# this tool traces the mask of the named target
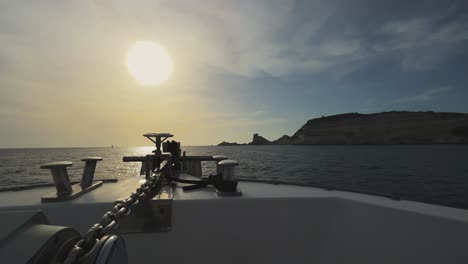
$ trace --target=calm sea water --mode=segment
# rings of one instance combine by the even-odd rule
[[[468,145],[437,145],[421,146],[416,146],[239,146],[221,147],[217,146],[199,147],[184,147],[188,155],[225,155],[240,162],[237,172],[238,176],[244,178],[327,186],[342,189],[386,195],[397,195],[404,199],[468,209]],[[139,163],[122,163],[122,157],[126,155],[139,155],[151,152],[151,147],[139,148],[66,148],[44,149],[0,149],[0,187],[52,182],[49,170],[38,169],[41,164],[53,161],[64,160],[74,161],[74,165],[68,170],[72,180],[80,180],[84,163],[79,160],[87,156],[101,156],[105,161],[98,163],[95,178],[123,178],[136,175],[139,171]],[[208,162],[204,164],[204,174],[213,173],[214,163]]]

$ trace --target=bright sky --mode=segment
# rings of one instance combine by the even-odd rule
[[[468,63],[468,1],[458,1],[353,1],[347,0],[307,1],[153,1],[0,1],[0,147],[117,146],[143,145],[147,143],[142,134],[146,132],[172,132],[183,144],[194,145],[216,144],[222,141],[249,142],[254,132],[273,140],[285,134],[291,135],[309,119],[321,116],[349,112],[365,113],[395,110],[423,110],[468,112]],[[127,51],[138,41],[153,42],[166,50],[173,62],[173,71],[168,80],[158,85],[143,86],[129,72],[126,65]]]

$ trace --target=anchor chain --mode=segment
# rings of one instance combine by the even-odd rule
[[[127,198],[116,203],[114,207],[109,211],[105,213],[101,219],[101,221],[93,225],[86,233],[81,240],[76,243],[68,254],[63,264],[72,264],[76,263],[87,255],[93,254],[100,239],[116,230],[117,229],[122,218],[129,215],[131,212],[130,206],[138,202],[142,203],[150,199],[157,190],[160,185],[161,181],[164,177],[162,175],[154,174],[150,177]]]

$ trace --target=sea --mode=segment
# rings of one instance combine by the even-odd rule
[[[377,145],[355,146],[342,145],[332,146],[279,146],[187,146],[182,149],[189,155],[225,155],[241,163],[236,169],[236,175],[241,179],[245,179],[315,186],[394,197],[395,199],[410,200],[459,208],[468,209],[468,145],[399,145],[381,146]],[[49,170],[40,169],[40,165],[48,162],[66,160],[75,163],[69,169],[70,180],[80,180],[84,164],[80,159],[89,156],[101,156],[104,160],[97,165],[95,179],[104,179],[133,177],[139,173],[140,163],[123,163],[122,156],[143,155],[151,152],[153,147],[108,147],[104,148],[46,148],[24,149],[0,149],[0,188],[53,182]],[[215,162],[203,162],[203,175],[208,175],[215,172]]]

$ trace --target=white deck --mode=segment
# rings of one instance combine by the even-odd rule
[[[465,263],[468,259],[468,211],[408,201],[395,201],[387,198],[337,191],[329,191],[316,188],[241,182],[242,197],[218,197],[210,187],[186,193],[178,187],[174,196],[172,231],[165,233],[156,233],[124,235],[127,245],[130,263],[154,263],[159,261],[177,263],[389,263]],[[0,192],[0,210],[20,210],[41,209],[46,213],[51,224],[71,226],[83,232],[100,219],[103,213],[110,209],[116,199],[127,196],[139,186],[141,178],[137,177],[107,184],[73,201],[41,204],[40,197],[54,191],[53,187],[37,188],[29,190],[12,192]]]

